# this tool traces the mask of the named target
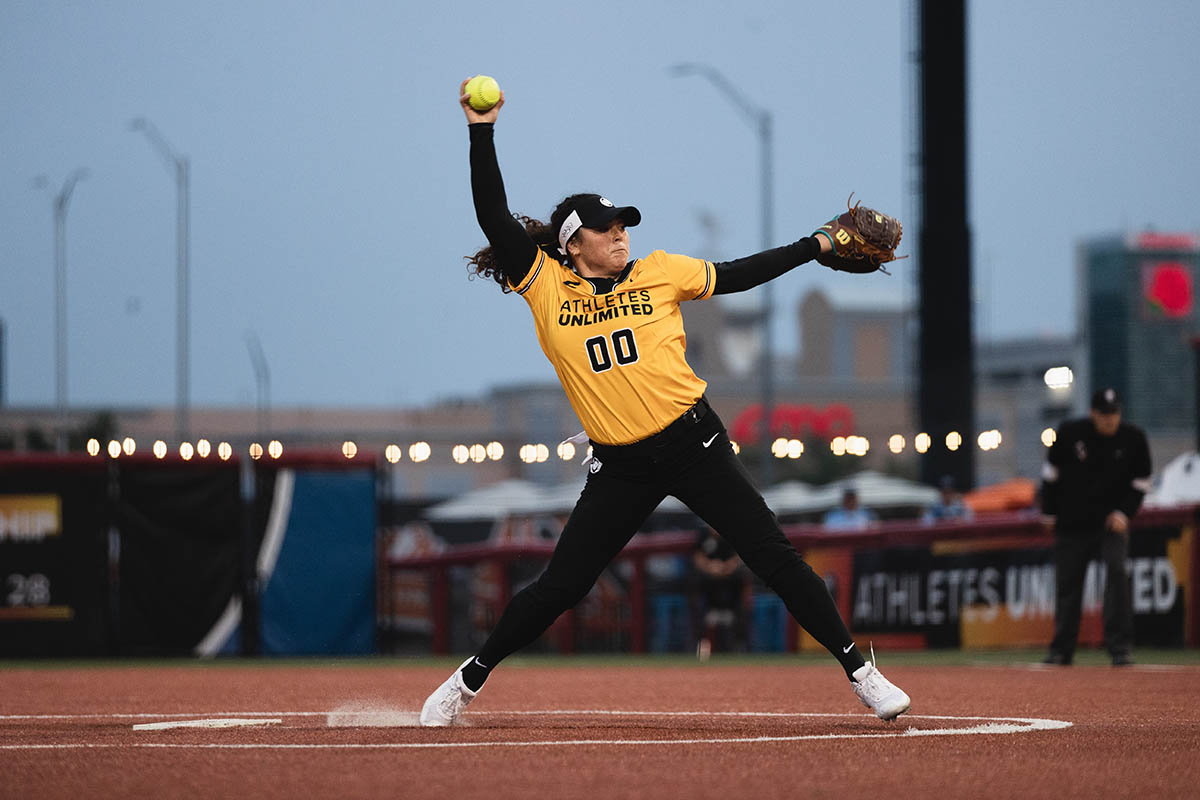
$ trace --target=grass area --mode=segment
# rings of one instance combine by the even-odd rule
[[[435,667],[451,670],[461,663],[462,656],[380,656],[345,658],[313,657],[309,658],[233,657],[206,660],[191,658],[163,659],[0,659],[0,670],[21,669],[157,668],[198,669],[300,667],[318,668],[335,667],[392,669],[418,667]],[[718,654],[705,663],[688,654],[632,654],[522,655],[512,657],[505,662],[505,668],[540,667],[614,666],[676,669],[758,665],[827,665],[832,657],[818,652],[797,654],[774,653]],[[1040,663],[1045,649],[971,650],[938,650],[877,651],[880,668],[895,665],[936,666],[1021,666]],[[1163,649],[1139,648],[1134,650],[1134,661],[1140,665],[1200,665],[1200,648]],[[1077,652],[1075,662],[1079,666],[1108,666],[1109,658],[1102,649]]]

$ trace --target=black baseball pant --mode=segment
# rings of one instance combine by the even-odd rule
[[[744,563],[780,596],[792,617],[839,660],[848,675],[865,664],[825,584],[789,542],[733,450],[721,420],[704,399],[660,433],[634,444],[619,446],[593,444],[593,460],[585,487],[563,530],[550,561],[538,579],[513,597],[478,655],[479,662],[491,666],[537,639],[563,612],[577,605],[654,509],[669,494],[679,499],[734,547]]]
[[[1051,652],[1071,660],[1076,648],[1081,619],[1084,587],[1088,564],[1099,556],[1105,567],[1105,579],[1102,616],[1104,645],[1111,655],[1127,655],[1131,650],[1133,635],[1132,602],[1126,563],[1128,555],[1128,535],[1107,530],[1097,531],[1058,531],[1055,539],[1056,591],[1055,634],[1050,647]]]

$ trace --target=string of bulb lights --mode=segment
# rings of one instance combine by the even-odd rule
[[[450,459],[459,464],[493,462],[503,460],[507,450],[498,440],[487,443],[457,444],[450,446]],[[184,461],[213,458],[228,462],[234,455],[234,447],[226,440],[215,444],[202,438],[194,442],[181,442],[174,452]],[[385,446],[382,455],[387,462],[395,464],[405,460],[414,463],[428,462],[434,454],[434,448],[427,441],[417,441],[405,448],[395,443]],[[116,458],[135,456],[140,447],[131,436],[120,440],[110,440],[106,446],[94,437],[85,444],[88,456]],[[871,443],[865,436],[836,436],[827,444],[834,456],[865,457],[871,449]],[[806,446],[801,439],[780,437],[771,442],[770,452],[777,459],[799,459],[806,451]],[[253,460],[283,458],[285,448],[281,441],[274,439],[266,443],[254,442],[247,447],[247,455]],[[543,463],[551,459],[551,447],[542,443],[526,443],[517,449],[517,458],[526,464]],[[976,445],[984,452],[998,450],[1004,441],[1000,430],[992,429],[977,434]],[[569,440],[555,446],[554,453],[560,460],[569,461],[579,455],[579,448]],[[911,447],[919,454],[926,454],[934,445],[933,437],[925,432],[913,436]],[[894,433],[885,444],[891,454],[900,455],[910,446],[906,436]],[[964,437],[956,430],[945,435],[942,445],[948,450],[955,451],[965,445]],[[172,450],[164,440],[158,439],[149,447],[153,457],[162,460],[172,454]],[[349,439],[341,445],[341,453],[347,459],[356,459],[361,455],[357,443]],[[1055,441],[1055,430],[1048,427],[1042,431],[1040,441],[1049,448]],[[736,442],[731,442],[734,451],[740,453],[742,447]]]

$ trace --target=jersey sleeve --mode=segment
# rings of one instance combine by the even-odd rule
[[[523,281],[528,274],[533,252],[537,247],[522,224],[514,217],[509,209],[494,144],[494,125],[490,123],[474,123],[469,126],[471,181],[473,200],[479,225],[487,237],[496,260],[506,280],[511,283]]]
[[[542,273],[547,270],[547,264],[549,257],[543,249],[538,247],[534,256],[532,263],[519,282],[515,284],[509,281],[509,287],[518,294],[524,296],[533,289]]]
[[[657,250],[650,258],[660,262],[671,284],[675,287],[678,302],[706,299],[712,296],[716,283],[716,273],[713,263],[704,260],[682,255],[670,254]]]

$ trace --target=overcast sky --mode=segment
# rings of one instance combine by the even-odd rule
[[[634,255],[658,248],[719,260],[761,249],[757,138],[742,114],[704,79],[671,77],[670,65],[698,61],[722,72],[753,104],[772,107],[776,135],[774,245],[802,237],[839,210],[852,189],[863,202],[912,220],[915,125],[912,2],[837,4],[781,0],[571,3],[247,2],[5,0],[0,7],[0,316],[6,326],[5,399],[11,406],[52,405],[55,400],[53,199],[76,168],[90,171],[76,187],[67,213],[69,400],[80,405],[170,405],[175,397],[175,183],[161,156],[129,122],[145,116],[191,164],[191,395],[195,405],[253,404],[256,390],[246,336],[258,337],[269,365],[273,405],[409,406],[478,393],[497,383],[553,380],[523,301],[466,276],[463,257],[483,245],[470,202],[465,121],[456,101],[458,81],[480,71],[495,76],[507,93],[496,140],[512,208],[544,219],[565,194],[592,190],[640,208],[645,222],[631,233]],[[1200,230],[1200,46],[1200,2],[1011,1],[968,3],[970,201],[978,337],[993,339],[1074,332],[1074,250],[1081,239],[1133,230]],[[790,349],[797,301],[811,287],[858,279],[912,298],[915,259],[899,262],[893,278],[836,276],[813,264],[774,282],[779,346]]]

